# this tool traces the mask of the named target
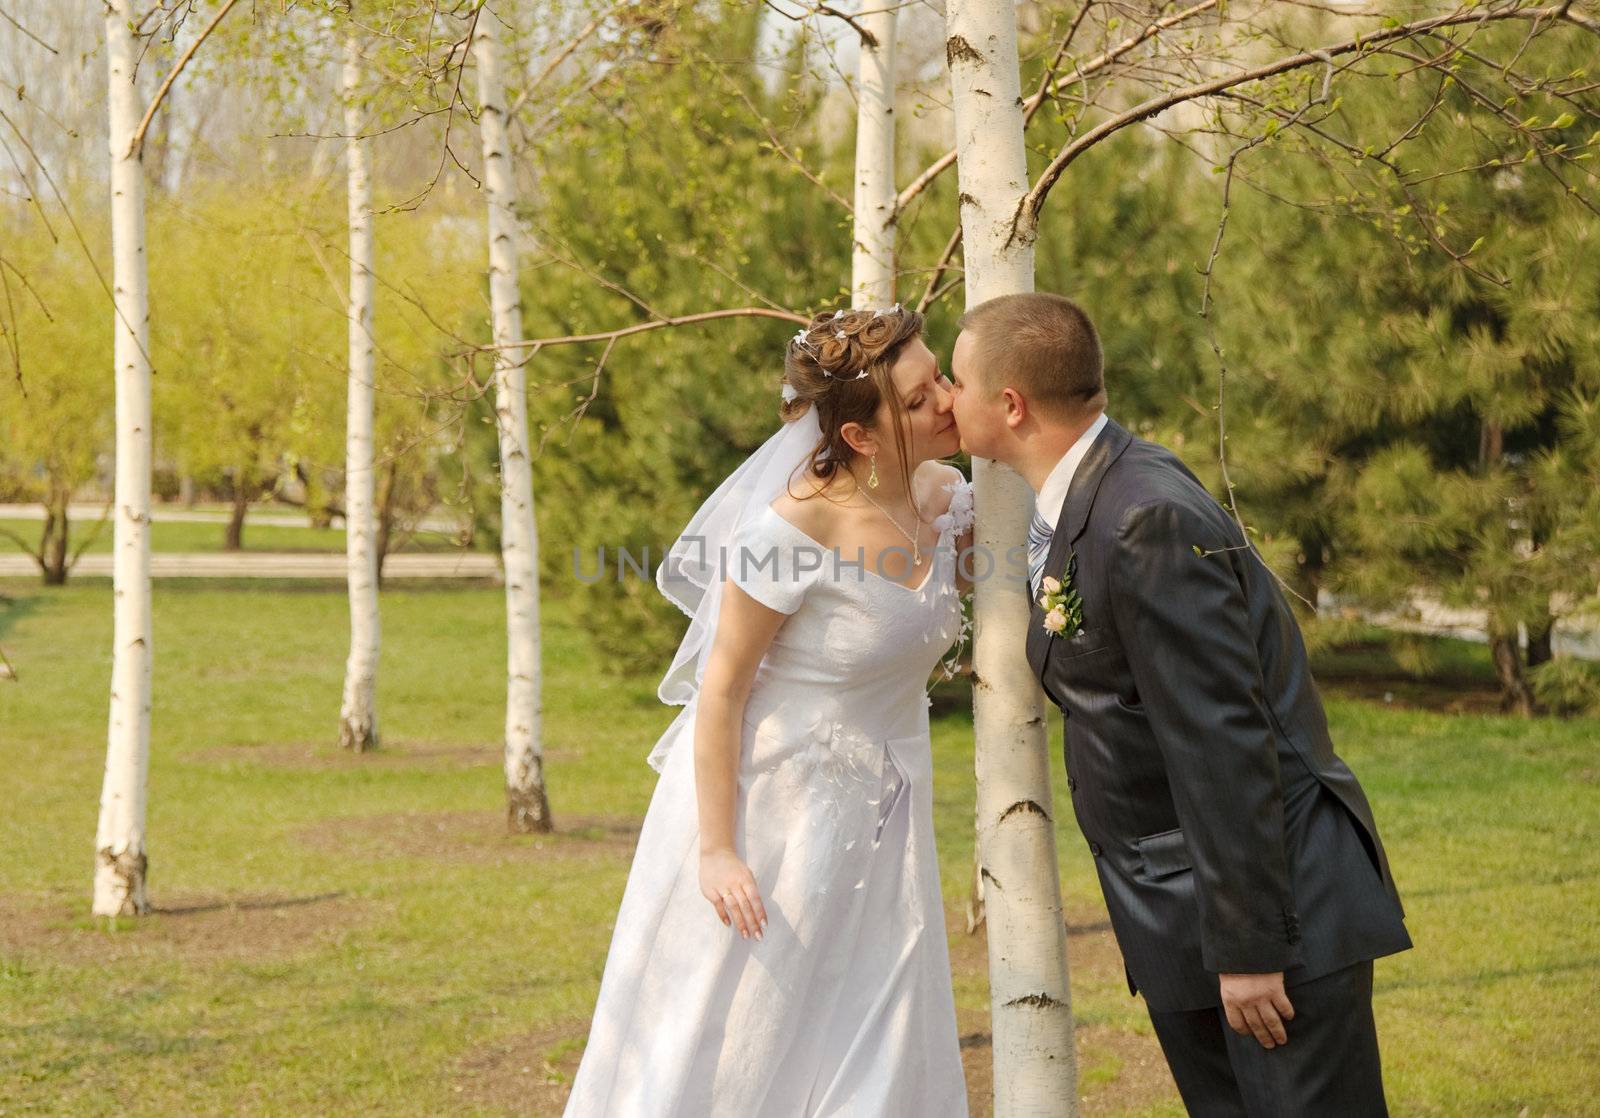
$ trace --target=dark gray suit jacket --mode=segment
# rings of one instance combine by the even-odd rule
[[[1059,578],[1076,552],[1075,585],[1082,597],[1082,628],[1072,636],[1048,634],[1043,611],[1032,594],[1027,660],[1064,716],[1068,783],[1077,819],[1096,866],[1132,992],[1141,991],[1154,1012],[1218,1006],[1218,972],[1283,972],[1288,986],[1412,946],[1368,800],[1352,772],[1334,752],[1298,625],[1276,581],[1249,549],[1236,523],[1175,455],[1108,420],[1073,476],[1043,570]]]

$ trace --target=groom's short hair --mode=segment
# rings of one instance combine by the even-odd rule
[[[1102,350],[1094,324],[1080,306],[1064,296],[1043,292],[997,296],[968,310],[958,321],[958,329],[972,330],[976,341],[976,374],[991,394],[1008,385],[1018,390],[1029,403],[1066,418],[1105,408]]]

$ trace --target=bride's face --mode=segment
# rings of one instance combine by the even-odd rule
[[[937,358],[919,337],[905,344],[891,372],[891,378],[902,400],[909,436],[908,458],[913,468],[922,461],[950,457],[960,450],[960,438],[952,409],[951,383],[940,368]],[[880,401],[875,419],[876,430],[885,436],[885,449],[892,454],[894,418],[888,401]]]

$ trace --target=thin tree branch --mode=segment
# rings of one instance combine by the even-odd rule
[[[526,88],[521,91],[506,113],[508,121],[514,117],[529,97],[552,75],[559,65],[572,55],[584,41],[594,34],[605,21],[628,5],[626,2],[616,4],[603,13],[594,17],[577,34],[545,67]]]
[[[916,306],[918,313],[925,313],[935,300],[951,287],[954,282],[936,293],[939,282],[948,269],[963,238],[962,226],[958,222],[938,261]]]
[[[677,316],[665,317],[612,330],[586,334],[521,340],[500,344],[483,344],[472,347],[477,351],[490,351],[502,349],[531,349],[535,352],[548,347],[612,340],[662,328],[675,327],[728,318],[771,318],[804,325],[810,322],[809,318],[796,312],[758,307],[742,307]]]
[[[1303,51],[1271,63],[1163,93],[1106,120],[1064,146],[1019,204],[1007,244],[1023,239],[1033,240],[1046,196],[1068,166],[1084,152],[1116,132],[1146,120],[1179,104],[1215,95],[1239,86],[1353,53],[1359,56],[1384,44],[1429,33],[1443,27],[1523,19],[1540,19],[1563,13],[1565,5],[1533,9],[1514,8],[1450,14],[1383,29],[1322,48]]]
[[[1256,552],[1257,557],[1283,588],[1314,611],[1316,607],[1278,575],[1255,548],[1250,538],[1250,532],[1238,508],[1236,490],[1227,464],[1226,443],[1225,391],[1227,372],[1227,363],[1216,330],[1212,296],[1213,278],[1230,214],[1232,181],[1236,164],[1245,153],[1270,139],[1274,133],[1264,133],[1235,148],[1227,160],[1219,222],[1209,257],[1203,269],[1204,284],[1199,314],[1205,323],[1209,343],[1218,362],[1219,372],[1216,410],[1218,426],[1218,460],[1227,497],[1227,507],[1239,528],[1247,548]],[[1329,103],[1333,66],[1329,58],[1321,91],[1298,110],[1285,122],[1286,127],[1294,125],[1316,106]]]
[[[156,112],[176,79],[204,41],[236,4],[238,0],[224,0],[223,5],[177,61],[160,86],[136,129],[125,154],[125,158],[137,158],[141,150],[145,134]]]
[[[797,16],[782,10],[771,0],[763,0],[767,7],[784,18],[794,22],[802,22],[810,16],[816,14],[830,15],[843,21],[856,31],[863,45],[875,50],[879,44],[877,38],[869,31],[856,22],[855,18],[824,3],[815,4]]]
[[[1150,24],[1094,58],[1075,68],[1073,73],[1053,81],[1047,93],[1044,85],[1024,103],[1024,128],[1048,98],[1106,69],[1138,46],[1172,27],[1216,7],[1220,0],[1201,0],[1199,2]],[[952,147],[927,167],[901,191],[897,198],[895,210],[897,214],[944,172],[956,163],[956,151]],[[1076,30],[1074,23],[1062,45],[1069,43]]]
[[[138,338],[138,332],[134,330],[117,304],[112,287],[95,258],[80,227],[74,217],[64,195],[45,164],[16,123],[0,108],[0,120],[9,126],[19,141],[32,159],[60,205],[64,216],[100,285],[112,305],[114,314],[124,323],[146,361],[151,361],[150,356]]]
[[[114,493],[108,496],[101,513],[87,536],[82,539],[66,565],[69,570],[75,568],[82,555],[101,534],[108,520],[115,498]]]
[[[809,181],[823,191],[848,214],[854,215],[853,203],[829,186],[784,144],[769,121],[739,84],[728,76],[720,63],[702,52],[696,52],[704,63],[710,66],[726,89],[740,100],[761,128],[773,150],[792,165]]]
[[[3,9],[0,9],[0,18],[11,24],[24,35],[53,55],[59,55],[60,52],[31,31]]]
[[[0,536],[8,538],[15,542],[28,556],[40,564],[42,571],[43,565],[33,543],[25,539],[12,529],[0,527]]]

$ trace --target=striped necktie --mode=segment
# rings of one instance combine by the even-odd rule
[[[1041,572],[1048,552],[1054,529],[1043,519],[1035,508],[1030,522],[1028,539],[1029,577],[1034,599],[1038,596]]]

